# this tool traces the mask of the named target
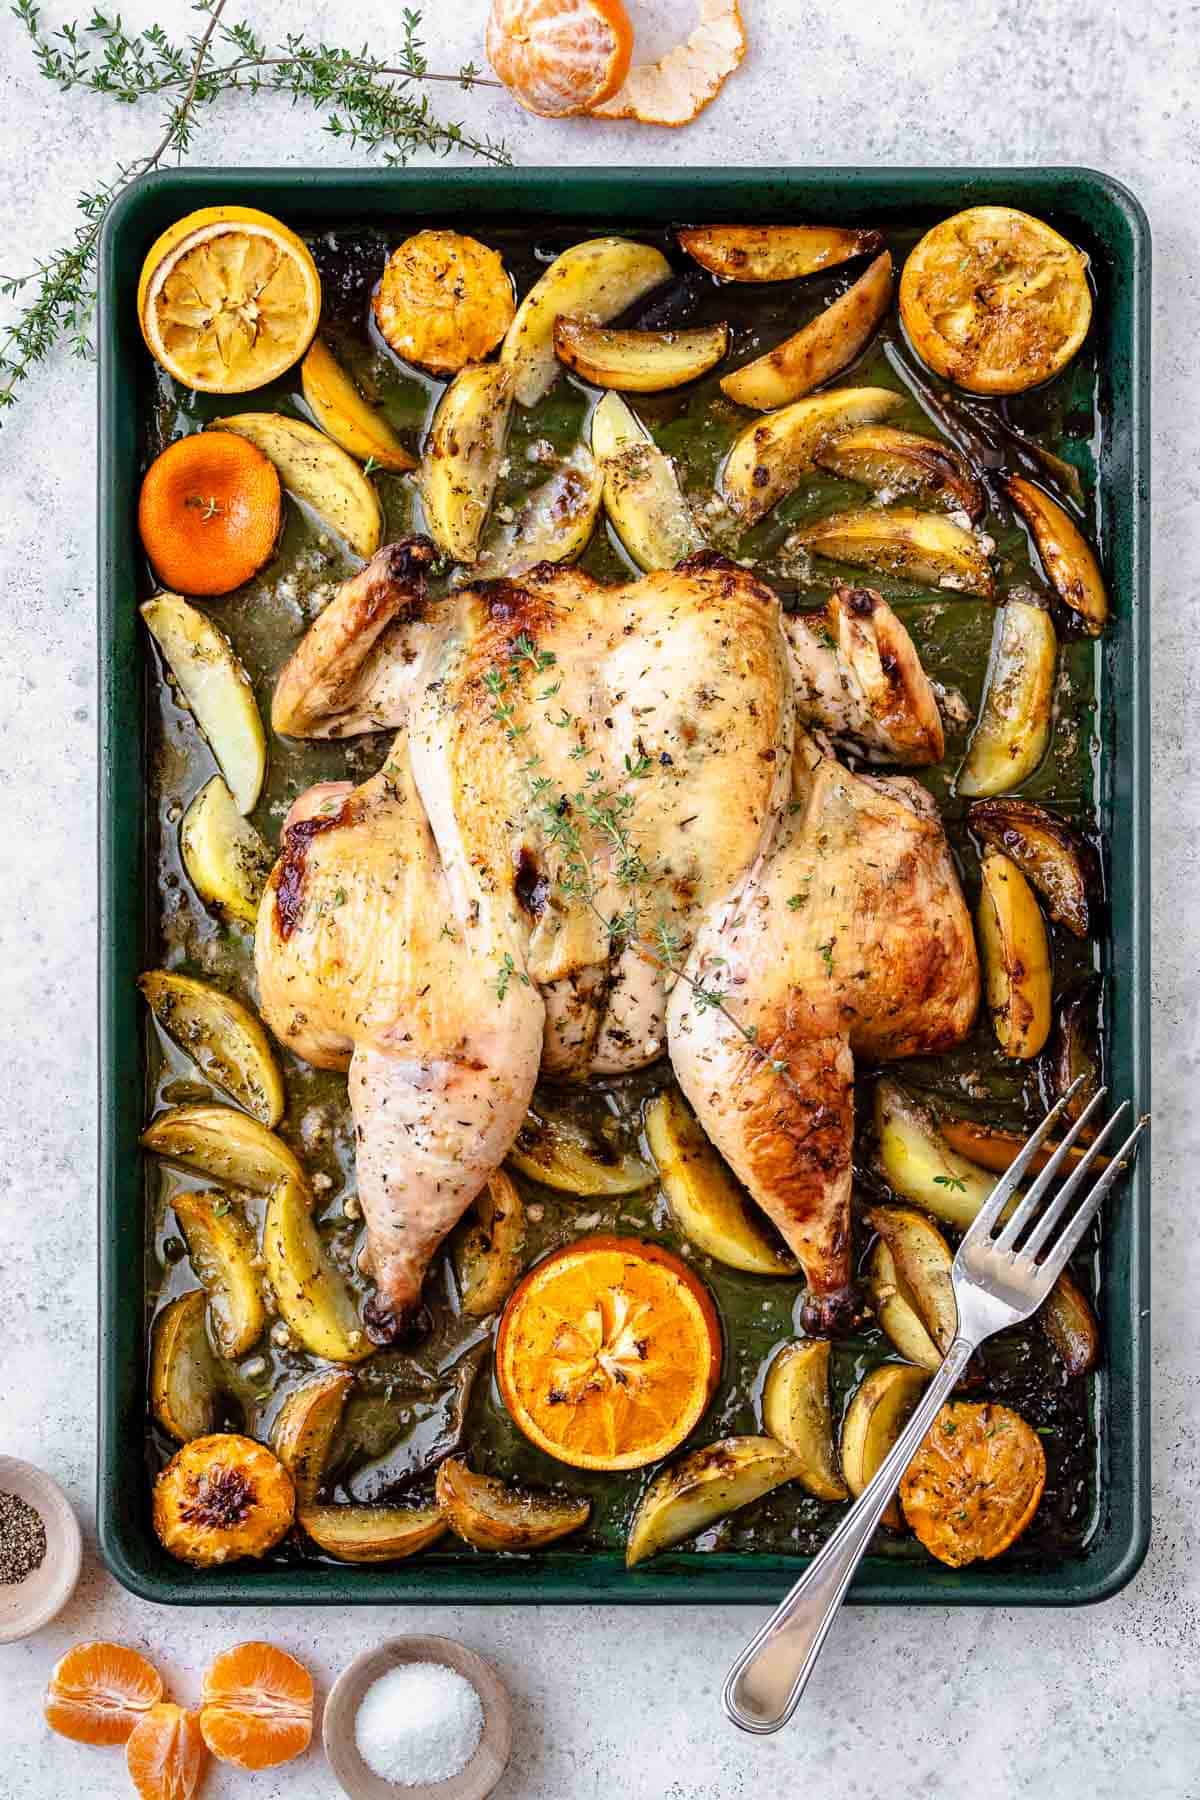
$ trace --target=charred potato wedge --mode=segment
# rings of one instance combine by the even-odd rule
[[[800,1459],[771,1436],[732,1437],[693,1451],[659,1473],[647,1489],[632,1520],[626,1551],[626,1567],[631,1567],[704,1531],[730,1513],[758,1499],[784,1483],[802,1478]]]
[[[1016,787],[1036,770],[1047,750],[1051,736],[1053,694],[1057,657],[1057,637],[1048,612],[1032,602],[1010,597],[1000,608],[995,621],[985,697],[956,785],[958,793],[970,798],[994,796]]]
[[[560,315],[554,322],[554,349],[559,360],[588,382],[614,391],[657,392],[672,389],[696,380],[722,360],[729,346],[729,329],[727,323],[677,330],[612,329]]]
[[[890,1453],[919,1400],[929,1378],[925,1370],[906,1364],[886,1363],[871,1371],[858,1387],[844,1416],[841,1439],[841,1464],[851,1495],[860,1495]],[[904,1521],[895,1497],[882,1515],[882,1522],[893,1530],[902,1530]]]
[[[281,1318],[306,1350],[329,1361],[354,1364],[372,1354],[372,1347],[363,1328],[349,1288],[329,1258],[311,1215],[308,1186],[287,1178],[279,1183],[268,1199],[261,1246],[268,1279],[275,1294]]]
[[[228,1361],[244,1355],[260,1338],[266,1327],[267,1317],[258,1270],[256,1239],[240,1207],[227,1196],[212,1192],[178,1194],[171,1204],[188,1249],[191,1264],[206,1293],[216,1347]]]
[[[1090,895],[1095,885],[1095,860],[1092,852],[1065,823],[1034,803],[1012,797],[977,801],[968,808],[968,825],[984,844],[1006,853],[1040,893],[1051,917],[1081,939],[1087,936],[1091,925]]]
[[[254,926],[261,897],[272,863],[271,854],[258,832],[242,815],[223,777],[214,775],[194,797],[183,816],[180,832],[180,851],[186,874],[202,901],[229,919]]]
[[[361,462],[368,461],[391,472],[402,473],[416,468],[416,461],[380,413],[365,400],[351,378],[321,339],[314,339],[301,364],[302,393],[317,425],[342,449]]]
[[[396,1561],[424,1551],[446,1534],[446,1522],[438,1507],[411,1508],[313,1504],[300,1501],[296,1519],[305,1533],[320,1550],[337,1560],[350,1563],[376,1563]]]
[[[165,1158],[228,1185],[260,1194],[269,1194],[281,1180],[292,1179],[308,1192],[308,1182],[302,1165],[284,1142],[256,1120],[229,1107],[207,1103],[177,1107],[155,1119],[142,1135],[142,1146]]]
[[[657,447],[618,394],[607,394],[594,411],[591,428],[592,448],[602,470],[604,511],[631,560],[643,571],[674,567],[678,561],[704,547],[704,539],[690,512],[671,458]]]
[[[1070,1376],[1076,1378],[1092,1371],[1099,1359],[1099,1325],[1085,1294],[1065,1269],[1056,1282],[1038,1316],[1046,1335],[1057,1349]]]
[[[704,268],[724,282],[763,283],[795,279],[820,272],[858,256],[878,252],[883,240],[879,231],[822,226],[717,226],[682,230],[677,234],[680,247]]]
[[[1026,1061],[1040,1053],[1050,1033],[1052,982],[1049,945],[1043,920],[1032,890],[1016,864],[1000,852],[989,851],[981,867],[982,886],[977,919],[984,969],[986,998],[998,1044],[1006,1056]]]
[[[137,983],[160,1028],[191,1057],[208,1081],[219,1087],[268,1129],[278,1124],[284,1113],[285,1095],[280,1070],[261,1022],[245,1005],[220,990],[195,979],[161,969],[144,972]]]
[[[671,265],[658,249],[616,236],[584,241],[567,249],[550,265],[522,301],[503,341],[500,363],[511,372],[513,396],[524,407],[534,406],[552,387],[560,368],[555,349],[555,324],[561,315],[604,325],[671,277]]]
[[[930,1111],[890,1078],[884,1076],[876,1083],[874,1113],[880,1168],[893,1191],[959,1230],[966,1230],[996,1185],[994,1178],[951,1148],[941,1134]],[[1019,1194],[1010,1203],[1005,1216],[1019,1203]]]
[[[655,1170],[633,1153],[617,1154],[580,1129],[568,1116],[530,1110],[507,1160],[520,1173],[548,1187],[586,1198],[637,1193],[654,1184]]]
[[[913,1300],[903,1290],[894,1260],[886,1242],[880,1237],[872,1251],[868,1267],[868,1290],[877,1322],[898,1352],[906,1361],[932,1373],[940,1367],[943,1360],[942,1354],[930,1335]]]
[[[1078,616],[1091,636],[1101,634],[1109,613],[1107,593],[1095,554],[1067,512],[1052,497],[1021,476],[1012,476],[1005,482],[1007,494],[1030,530],[1048,578],[1062,602]]]
[[[449,1458],[439,1466],[435,1486],[436,1498],[444,1521],[461,1540],[483,1551],[527,1552],[540,1549],[580,1529],[590,1517],[591,1501],[548,1493],[529,1493],[502,1481],[472,1472],[460,1458]]]
[[[459,563],[474,562],[485,523],[490,512],[504,454],[511,404],[511,376],[499,363],[470,365],[458,374],[442,396],[435,414],[421,462],[420,485],[426,524],[439,549]]]
[[[909,1302],[943,1357],[957,1333],[957,1310],[951,1279],[953,1256],[941,1233],[923,1214],[907,1208],[881,1206],[869,1209],[865,1217],[889,1251],[900,1296]]]
[[[732,443],[720,475],[720,492],[746,526],[757,522],[814,470],[818,453],[839,434],[854,427],[883,421],[903,403],[900,394],[880,388],[845,388],[811,396],[750,422]]]
[[[381,546],[384,515],[376,491],[353,458],[327,436],[309,424],[275,413],[245,413],[212,422],[208,429],[231,431],[249,440],[275,464],[284,487],[298,500],[311,507],[328,527],[365,561]]]
[[[1040,1438],[1020,1416],[1004,1405],[953,1401],[943,1406],[901,1480],[900,1499],[905,1518],[929,1553],[952,1568],[998,1555],[1016,1540],[1031,1522],[1045,1486],[1046,1460]]]
[[[206,1291],[201,1287],[172,1300],[156,1317],[152,1337],[150,1376],[151,1407],[155,1419],[164,1431],[181,1443],[215,1431],[220,1380],[218,1367],[208,1339],[206,1318],[208,1302]]]
[[[991,599],[995,581],[989,562],[975,535],[943,515],[908,508],[870,509],[829,515],[801,531],[797,538],[808,550],[816,555],[926,585]]]
[[[271,1433],[271,1444],[276,1455],[291,1476],[299,1505],[303,1507],[315,1500],[322,1481],[330,1452],[354,1378],[349,1372],[330,1370],[289,1393],[275,1420]]]
[[[452,1259],[459,1290],[461,1311],[469,1317],[484,1318],[500,1309],[515,1285],[523,1269],[525,1242],[525,1215],[519,1193],[509,1177],[498,1170],[475,1201],[473,1209],[454,1234],[451,1244]]]
[[[827,445],[816,456],[817,465],[830,473],[858,482],[878,492],[905,494],[950,511],[960,511],[977,524],[986,510],[986,495],[962,456],[947,443],[887,425],[869,425],[847,432]]]
[[[1101,1074],[1097,1040],[1097,1008],[1094,994],[1086,991],[1076,995],[1060,1008],[1051,1062],[1052,1083],[1057,1098],[1065,1095],[1079,1077],[1085,1077],[1084,1085],[1067,1104],[1067,1116],[1075,1121],[1099,1088]]]
[[[723,1264],[752,1274],[795,1277],[800,1269],[794,1257],[767,1235],[751,1204],[676,1090],[669,1089],[651,1101],[643,1116],[646,1136],[674,1222],[681,1232],[707,1254]]]
[[[602,470],[583,444],[575,446],[551,476],[533,491],[512,520],[493,524],[469,573],[472,580],[519,576],[542,562],[571,563],[587,548],[601,507],[604,487]]]
[[[213,751],[240,814],[252,811],[260,795],[266,768],[266,736],[248,675],[227,637],[203,612],[178,595],[163,591],[140,607],[141,616],[156,641],[183,698]]]
[[[762,1417],[765,1430],[795,1456],[801,1468],[797,1478],[805,1489],[819,1499],[830,1501],[844,1500],[849,1492],[840,1474],[834,1446],[829,1371],[831,1346],[828,1340],[807,1340],[784,1346],[771,1362],[762,1393]]]
[[[721,390],[735,403],[761,411],[782,407],[812,392],[848,367],[867,345],[891,301],[893,274],[891,254],[885,250],[872,262],[859,280],[807,325],[767,353],[722,379]]]

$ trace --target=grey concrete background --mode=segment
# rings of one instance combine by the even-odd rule
[[[53,1660],[80,1637],[114,1637],[148,1649],[185,1702],[214,1650],[250,1635],[268,1635],[307,1658],[326,1686],[355,1651],[400,1628],[457,1634],[495,1660],[516,1699],[516,1749],[501,1794],[533,1800],[727,1800],[807,1786],[863,1800],[1039,1795],[1040,1800],[1183,1800],[1200,1795],[1195,1399],[1200,1342],[1195,1204],[1200,783],[1196,775],[1200,480],[1198,8],[1166,0],[1120,9],[1107,0],[858,0],[745,0],[752,54],[723,97],[686,133],[526,119],[502,95],[437,93],[438,104],[507,137],[521,163],[1079,162],[1125,179],[1148,207],[1155,235],[1155,1241],[1154,1542],[1144,1571],[1124,1595],[1089,1612],[850,1612],[840,1622],[794,1729],[774,1741],[746,1742],[720,1719],[719,1681],[755,1618],[749,1611],[453,1610],[249,1613],[159,1610],[126,1597],[89,1552],[83,1583],[63,1618],[30,1643],[0,1649],[0,1797],[116,1796],[128,1792],[121,1753],[85,1750],[54,1738],[40,1722],[40,1695]],[[95,1032],[93,371],[60,355],[34,378],[0,432],[0,1009],[5,1043],[0,1065],[0,1448],[36,1458],[65,1484],[90,1532],[93,1508]],[[17,26],[0,20],[0,159],[6,195],[0,270],[21,270],[73,229],[73,195],[152,140],[155,117],[99,100],[61,98],[37,78]],[[204,129],[195,160],[332,164],[355,160],[306,114],[266,99],[227,106]],[[380,0],[307,8],[251,3],[246,10],[263,31],[310,30],[351,42],[394,43],[397,8]],[[336,1791],[318,1750],[294,1766],[255,1777],[215,1769],[207,1793],[316,1800]],[[444,0],[426,13],[432,67],[480,59],[485,0]],[[126,18],[186,33],[194,20],[182,0],[132,0]],[[692,0],[634,8],[660,45]],[[49,23],[68,17],[62,0],[48,0]]]

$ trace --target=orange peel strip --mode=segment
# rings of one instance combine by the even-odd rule
[[[715,98],[730,75],[737,69],[746,54],[747,40],[738,0],[700,0],[700,19],[690,35],[653,64],[634,66],[621,89],[612,99],[589,108],[591,116],[610,119],[631,119],[643,123],[677,128],[691,122]]]

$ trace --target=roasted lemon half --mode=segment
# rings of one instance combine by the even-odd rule
[[[919,241],[905,264],[899,290],[900,315],[914,348],[932,370],[963,388],[981,394],[1015,394],[1044,382],[1070,362],[1084,340],[1093,313],[1086,255],[1044,222],[1019,210],[998,205],[969,208],[936,225]]]

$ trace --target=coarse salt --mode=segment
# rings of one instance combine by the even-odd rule
[[[367,1690],[357,1712],[355,1728],[357,1748],[367,1765],[382,1778],[407,1787],[442,1781],[462,1772],[474,1754],[483,1732],[483,1709],[475,1686],[457,1671],[435,1662],[401,1664],[375,1680]]]

